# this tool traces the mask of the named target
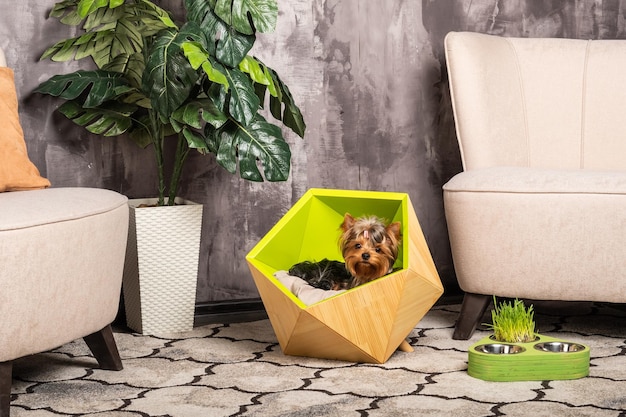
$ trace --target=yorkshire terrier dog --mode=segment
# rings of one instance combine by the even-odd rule
[[[401,226],[398,221],[387,225],[379,218],[375,216],[365,216],[356,219],[347,212],[340,227],[341,233],[339,240],[339,245],[346,263],[325,259],[318,262],[307,261],[296,264],[289,271],[289,275],[299,276],[314,287],[329,290],[349,289],[381,277],[391,272],[398,255],[399,246],[401,239]]]

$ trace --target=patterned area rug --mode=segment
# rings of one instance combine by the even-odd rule
[[[77,341],[50,352],[19,360],[15,363],[11,415],[33,417],[96,415],[100,417],[168,416],[179,417],[244,416],[455,416],[626,416],[626,312],[607,305],[584,303],[550,304],[534,303],[539,333],[587,345],[591,348],[590,377],[566,381],[488,382],[470,377],[467,373],[467,347],[489,333],[479,329],[469,342],[452,340],[451,334],[460,306],[437,306],[431,310],[409,336],[414,353],[397,352],[383,365],[359,364],[282,355],[268,320],[226,325],[206,325],[188,333],[157,337],[143,336],[118,330],[115,335],[126,368],[119,372],[98,370],[84,342]]]

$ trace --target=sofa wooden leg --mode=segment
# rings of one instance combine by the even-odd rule
[[[112,329],[110,325],[108,325],[101,330],[83,338],[102,369],[119,371],[123,369],[123,365],[114,339]]]
[[[0,362],[0,417],[9,417],[10,413],[10,403],[12,380],[12,361],[8,361],[4,362]]]
[[[479,322],[483,316],[492,299],[492,296],[479,294],[467,293],[464,296],[459,317],[456,323],[454,332],[452,337],[456,340],[466,340],[470,338],[474,332]]]

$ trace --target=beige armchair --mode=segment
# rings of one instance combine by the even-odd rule
[[[129,219],[127,198],[113,191],[89,188],[45,188],[49,183],[37,170],[27,157],[22,132],[17,115],[17,99],[13,81],[13,72],[4,67],[4,56],[0,50],[0,323],[0,417],[9,417],[13,363],[16,359],[51,349],[82,337],[103,369],[122,370],[122,365],[110,325],[118,311]]]
[[[626,302],[626,244],[626,129],[626,40],[519,39],[453,31],[446,36],[445,47],[454,114],[464,170],[443,186],[444,202],[455,269],[459,284],[465,295],[453,339],[468,339],[494,296],[538,300]]]

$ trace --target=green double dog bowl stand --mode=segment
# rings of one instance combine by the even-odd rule
[[[582,378],[589,374],[590,349],[584,345],[570,342],[538,334],[534,341],[526,343],[504,343],[496,341],[491,337],[487,337],[472,345],[468,352],[468,374],[473,377],[488,381],[522,381],[545,380],[565,380]]]

